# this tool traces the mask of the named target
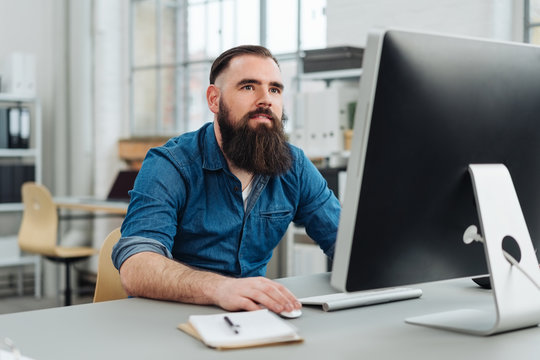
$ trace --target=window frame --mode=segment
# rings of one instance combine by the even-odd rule
[[[129,129],[131,136],[171,136],[189,131],[190,105],[190,84],[190,66],[206,66],[208,72],[214,59],[210,58],[199,60],[188,60],[188,20],[189,6],[207,5],[211,3],[222,3],[227,0],[206,0],[190,4],[188,0],[130,0],[129,13]],[[138,3],[146,1],[155,5],[155,21],[156,63],[151,65],[135,65],[135,9]],[[135,117],[135,77],[142,71],[155,71],[155,103],[154,114],[156,121],[149,121],[149,128],[140,130]],[[177,21],[176,36],[176,62],[168,64],[161,62],[162,28],[162,12],[164,4],[175,4]],[[172,132],[164,127],[163,108],[162,73],[164,69],[172,67],[175,69],[175,106],[173,126]],[[296,50],[288,53],[273,53],[278,61],[296,61],[296,75],[303,73],[302,58],[304,49],[302,49],[302,2],[307,0],[296,0],[297,11],[296,28]],[[268,41],[267,31],[268,26],[267,17],[267,5],[269,0],[259,0],[259,45],[266,46]],[[294,93],[300,91],[300,83],[293,78],[287,92]],[[211,112],[206,107],[200,111],[205,118],[211,119]],[[222,7],[220,16],[223,16]],[[290,109],[293,113],[295,109]]]
[[[536,22],[531,22],[531,0],[524,0],[524,37],[523,41],[526,43],[530,43],[531,42],[530,33],[531,35],[531,30],[536,29],[540,29],[540,21]],[[537,0],[532,0],[535,1],[539,1]]]

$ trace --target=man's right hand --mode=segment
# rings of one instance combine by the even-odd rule
[[[259,309],[265,307],[274,312],[279,313],[283,311],[292,311],[301,308],[301,304],[291,292],[284,286],[276,282],[263,277],[239,278],[240,279],[224,277],[217,281],[213,296],[215,304],[229,311],[246,310],[250,311]]]

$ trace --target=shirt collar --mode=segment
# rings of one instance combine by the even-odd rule
[[[212,121],[205,129],[203,148],[203,156],[204,160],[202,165],[204,169],[209,170],[217,170],[221,169],[226,168],[226,161],[218,144],[217,141],[214,130],[214,124]]]

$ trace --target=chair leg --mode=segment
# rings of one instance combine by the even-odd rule
[[[35,297],[37,298],[41,298],[42,294],[42,284],[41,263],[41,257],[39,256],[35,256],[34,259],[34,278],[35,284],[34,282],[35,290]]]
[[[17,292],[19,296],[22,296],[24,292],[24,285],[23,283],[24,281],[23,266],[18,266],[17,269]]]
[[[71,290],[70,271],[70,264],[67,260],[65,263],[66,264],[65,281],[65,298],[64,305],[66,306],[70,306],[72,302],[71,295]]]
[[[70,267],[71,264],[88,258],[89,256],[76,257],[66,258],[47,256],[47,260],[48,259],[57,263],[65,263],[65,278],[64,301],[64,306],[68,306],[72,304],[72,297],[71,278],[70,274],[71,270]]]

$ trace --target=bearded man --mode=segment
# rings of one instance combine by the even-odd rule
[[[214,304],[230,311],[259,309],[263,306],[277,313],[301,309],[301,305],[293,294],[281,284],[264,277],[272,253],[292,221],[305,227],[308,235],[317,242],[328,258],[333,256],[341,206],[321,175],[301,150],[287,143],[283,127],[283,84],[278,62],[266,48],[258,46],[240,46],[226,51],[213,62],[206,96],[209,108],[214,114],[214,121],[193,132],[170,139],[164,146],[152,149],[148,152],[131,193],[131,201],[121,231],[123,236],[113,250],[112,258],[127,294],[136,296],[198,304]]]

